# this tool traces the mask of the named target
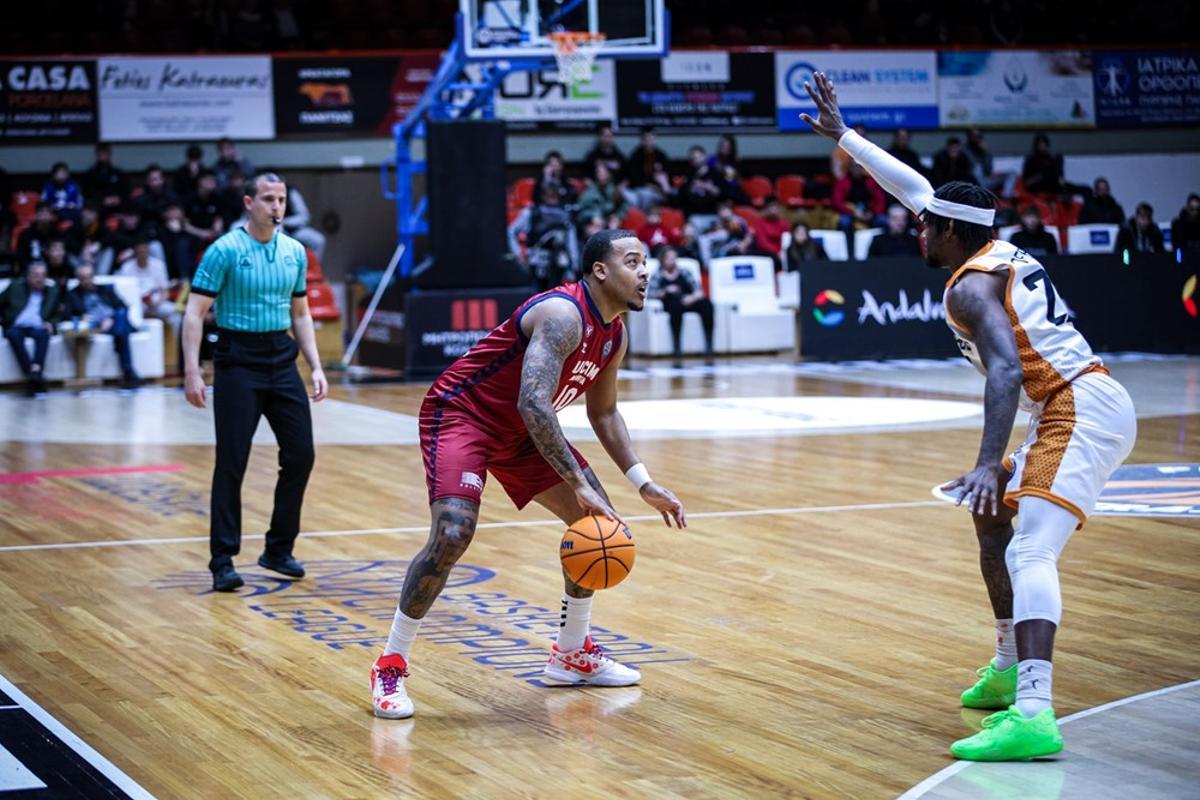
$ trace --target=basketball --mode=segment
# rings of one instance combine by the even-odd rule
[[[595,590],[613,587],[626,578],[633,567],[636,553],[636,548],[631,532],[620,522],[592,515],[574,522],[565,532],[560,547],[560,558],[565,572],[574,583],[583,588]]]

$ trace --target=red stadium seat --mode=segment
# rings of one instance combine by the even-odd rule
[[[533,199],[533,194],[536,183],[535,178],[519,178],[513,185],[514,199],[520,209],[531,204]]]
[[[802,175],[789,174],[780,176],[775,180],[775,194],[781,203],[793,208],[803,206],[805,179]]]
[[[734,213],[746,220],[746,222],[752,226],[755,226],[761,218],[759,212],[752,206],[742,205],[734,206]]]
[[[623,228],[637,232],[646,224],[647,220],[646,215],[639,209],[635,207],[630,207],[627,212],[622,222]]]
[[[10,198],[9,209],[16,217],[18,225],[24,225],[33,222],[37,205],[40,199],[40,194],[32,191],[15,191]]]
[[[773,193],[773,187],[770,179],[762,176],[752,176],[741,180],[742,189],[755,207],[760,207],[764,204],[765,198]]]
[[[685,218],[683,213],[678,209],[667,207],[662,207],[660,211],[663,226],[671,232],[682,231],[685,224]]]

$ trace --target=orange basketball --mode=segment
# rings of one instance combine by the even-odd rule
[[[564,570],[570,579],[580,587],[595,590],[609,588],[621,582],[633,568],[636,551],[636,547],[630,530],[620,522],[592,515],[581,519],[571,525],[565,533],[560,546],[560,556]]]

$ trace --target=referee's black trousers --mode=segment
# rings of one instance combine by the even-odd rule
[[[251,449],[252,440],[262,416],[266,417],[279,445],[279,470],[270,527],[266,534],[265,553],[278,559],[289,555],[299,531],[302,501],[314,460],[310,406],[307,393],[295,363],[299,345],[285,332],[249,333],[221,330],[214,354],[214,382],[213,401],[216,438],[216,461],[212,484],[210,546],[212,571],[229,562],[239,553],[241,538],[241,488]]]

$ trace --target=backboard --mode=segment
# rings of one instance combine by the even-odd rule
[[[549,37],[550,32],[565,30],[606,34],[606,40],[597,53],[601,57],[655,58],[665,56],[668,48],[667,17],[662,0],[460,0],[462,36],[466,58],[474,60],[553,58],[553,50]]]

